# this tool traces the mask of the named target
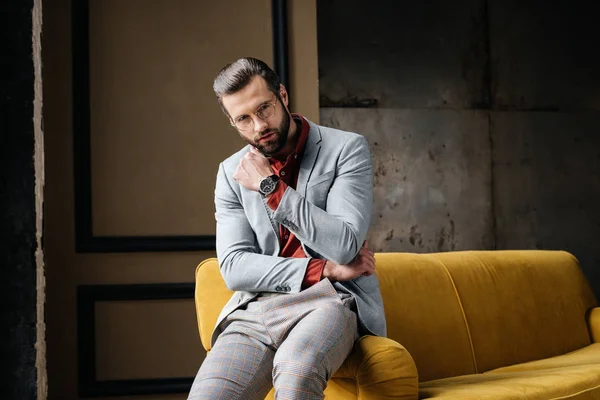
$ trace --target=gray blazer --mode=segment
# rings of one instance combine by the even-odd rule
[[[284,225],[299,239],[306,254],[310,257],[331,260],[339,264],[347,264],[355,257],[363,243],[369,227],[372,207],[372,169],[370,152],[366,139],[357,134],[320,126],[310,122],[310,130],[300,167],[296,190],[288,187],[276,211],[272,211],[262,196],[239,185],[232,177],[240,159],[250,150],[248,145],[221,163],[218,171],[215,192],[217,255],[221,273],[228,288],[235,292],[220,314],[212,338],[212,344],[220,333],[219,323],[230,313],[249,302],[262,292],[300,292],[309,258],[279,258],[279,224]],[[361,276],[352,280],[333,283],[337,290],[353,295],[357,303],[359,331],[363,334],[386,335],[386,324],[377,275]]]

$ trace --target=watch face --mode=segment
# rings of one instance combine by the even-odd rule
[[[275,189],[276,183],[271,177],[268,177],[261,180],[259,189],[261,193],[265,194],[269,194],[270,193]]]

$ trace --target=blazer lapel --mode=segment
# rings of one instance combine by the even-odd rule
[[[307,183],[313,170],[320,151],[322,138],[320,130],[318,126],[307,120],[310,126],[309,135],[305,147],[304,152],[299,171],[296,191],[306,198]]]

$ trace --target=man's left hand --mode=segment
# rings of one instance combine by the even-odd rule
[[[345,281],[357,278],[361,275],[364,276],[371,276],[375,271],[375,262],[374,253],[370,250],[369,250],[367,241],[365,241],[356,257],[348,265],[341,265],[329,260],[326,260],[321,277],[330,279],[332,281]]]
[[[258,191],[259,184],[262,179],[273,174],[269,161],[258,150],[251,146],[249,152],[242,157],[237,167],[233,177],[239,184],[249,190]]]

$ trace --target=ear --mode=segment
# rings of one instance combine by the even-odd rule
[[[280,84],[280,86],[279,90],[282,101],[286,107],[288,106],[289,102],[288,94],[284,85],[282,84]]]

